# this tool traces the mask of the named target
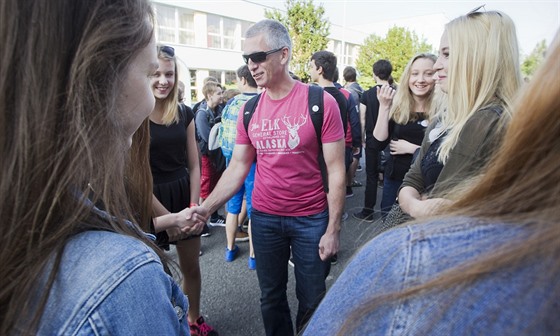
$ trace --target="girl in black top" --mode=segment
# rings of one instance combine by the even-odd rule
[[[433,66],[437,58],[431,54],[418,54],[409,61],[401,78],[402,88],[397,91],[388,86],[378,90],[379,108],[379,115],[373,133],[373,140],[379,143],[379,148],[384,148],[389,144],[390,154],[385,170],[383,193],[381,204],[381,210],[384,215],[389,211],[396,199],[398,191],[413,159],[413,155],[420,145],[424,136],[424,132],[429,122],[429,113],[434,93],[434,73]],[[381,91],[387,91],[387,95],[380,94]]]
[[[159,68],[152,78],[152,88],[156,101],[154,109],[150,116],[150,163],[153,180],[153,207],[155,216],[154,225],[158,226],[158,217],[170,213],[177,213],[186,208],[197,205],[200,192],[200,167],[198,149],[195,137],[195,129],[192,112],[188,107],[178,104],[178,83],[177,67],[174,49],[167,46],[159,46],[158,51]],[[199,334],[201,330],[207,331],[207,335],[218,335],[206,322],[200,314],[201,275],[199,263],[200,243],[200,235],[204,226],[200,226],[186,236],[178,229],[169,229],[157,234],[157,244],[164,248],[168,248],[169,243],[176,244],[178,257],[183,278],[183,291],[187,294],[189,301],[188,319],[192,334]]]

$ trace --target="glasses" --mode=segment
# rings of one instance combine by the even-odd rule
[[[264,52],[257,52],[247,55],[242,55],[243,59],[246,64],[248,64],[249,59],[254,63],[261,63],[265,61],[268,55],[280,51],[286,47],[280,47],[280,48]]]
[[[159,46],[158,48],[158,52],[162,52],[166,54],[171,57],[174,57],[175,55],[175,50],[173,47],[169,46]]]

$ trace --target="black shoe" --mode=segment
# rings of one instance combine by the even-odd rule
[[[362,211],[361,211],[357,213],[354,213],[352,216],[356,219],[363,221],[369,222],[373,222],[374,220],[374,213],[366,214]]]
[[[226,222],[224,217],[220,215],[216,215],[218,216],[212,216],[209,221],[208,225],[215,226],[225,227],[225,222]]]
[[[201,235],[202,237],[206,237],[211,235],[210,230],[208,224],[205,224],[205,225],[202,231]]]
[[[346,189],[346,198],[353,197],[354,195],[352,188],[347,186]]]
[[[338,254],[336,254],[332,256],[330,260],[331,265],[336,265],[338,261]]]
[[[363,184],[355,180],[354,180],[351,185],[351,187],[362,187],[363,185]]]

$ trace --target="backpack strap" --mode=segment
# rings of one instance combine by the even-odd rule
[[[308,102],[309,104],[308,109],[315,131],[318,144],[318,155],[317,157],[322,179],[324,192],[328,194],[328,176],[322,148],[322,131],[324,112],[324,103],[323,99],[324,91],[320,86],[310,85],[309,88]]]
[[[249,123],[256,109],[256,107],[261,96],[261,92],[259,94],[247,101],[245,104],[243,115],[243,122],[246,133],[248,133],[248,131]]]

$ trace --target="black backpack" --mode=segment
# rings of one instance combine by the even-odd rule
[[[309,85],[308,103],[308,109],[315,131],[319,146],[318,157],[317,157],[319,166],[321,173],[324,191],[328,194],[328,180],[325,160],[323,154],[321,137],[323,121],[324,104],[323,99],[323,90],[320,86]],[[261,94],[259,94],[247,101],[244,108],[243,122],[245,130],[248,134],[249,123],[256,109]]]

